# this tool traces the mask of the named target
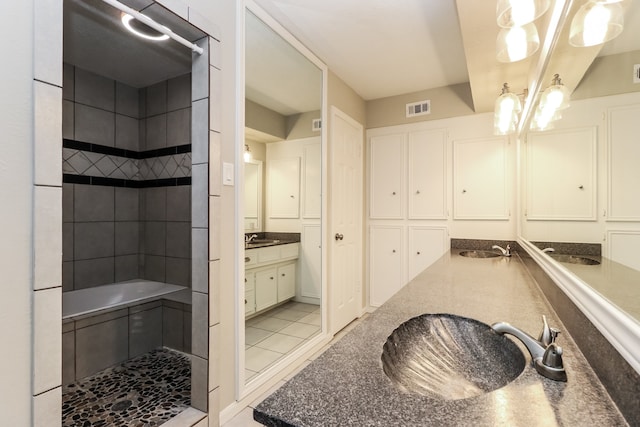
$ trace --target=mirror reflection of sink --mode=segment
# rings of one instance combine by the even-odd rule
[[[245,248],[253,248],[267,246],[274,245],[280,243],[280,240],[276,239],[255,239],[250,242],[245,242]]]
[[[566,263],[584,265],[599,265],[600,263],[599,261],[586,257],[575,255],[551,254],[549,254],[553,259],[557,261],[562,263]]]
[[[425,314],[406,321],[393,331],[384,345],[381,357],[385,373],[397,387],[406,392],[446,400],[457,400],[478,396],[505,386],[519,376],[525,366],[525,357],[517,345],[507,338],[494,332],[490,326],[476,320],[449,314]]]
[[[501,255],[496,252],[480,250],[466,250],[460,252],[460,255],[465,257],[472,258],[489,258],[500,257]]]

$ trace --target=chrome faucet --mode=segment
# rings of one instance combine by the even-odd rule
[[[250,243],[259,236],[256,235],[258,234],[252,234],[251,236],[245,235],[245,243]]]
[[[548,248],[542,249],[543,254],[544,253],[548,253],[555,252],[555,249],[551,247],[546,247]]]
[[[501,247],[497,245],[493,245],[492,248],[493,249],[498,249],[501,251],[502,255],[506,257],[510,257],[511,255],[511,249],[509,244],[507,244],[506,249],[504,249]]]
[[[557,329],[549,327],[545,316],[543,314],[543,328],[537,340],[525,332],[505,322],[493,323],[492,328],[496,333],[503,334],[510,334],[516,337],[525,345],[531,356],[534,365],[538,373],[550,379],[558,381],[567,381],[566,373],[563,366],[562,357],[563,349],[555,343],[557,335],[561,332]]]

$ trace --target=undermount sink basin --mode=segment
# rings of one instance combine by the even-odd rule
[[[465,257],[472,258],[489,258],[500,257],[501,255],[496,252],[481,250],[466,250],[460,252],[460,255]]]
[[[552,258],[559,262],[566,263],[584,265],[599,265],[600,263],[599,261],[586,257],[574,255],[550,254]]]
[[[272,245],[280,243],[280,240],[274,239],[255,239],[250,242],[245,242],[245,248],[252,248]]]
[[[255,239],[248,243],[250,244],[272,244],[279,243],[280,241],[276,239]]]
[[[446,400],[457,400],[478,396],[505,386],[519,376],[525,366],[525,357],[517,345],[503,335],[495,333],[490,326],[476,320],[449,314],[425,314],[406,321],[393,331],[384,345],[381,358],[384,372],[398,388],[406,392]]]

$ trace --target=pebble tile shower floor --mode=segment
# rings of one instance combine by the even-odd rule
[[[63,387],[62,427],[105,427],[110,426],[147,427],[160,425],[189,407],[190,399],[191,370],[189,356],[167,349],[159,349],[135,358],[74,383]]]

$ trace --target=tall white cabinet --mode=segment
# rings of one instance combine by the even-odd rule
[[[392,296],[404,285],[439,259],[449,250],[451,238],[488,239],[515,239],[516,227],[513,214],[515,186],[515,149],[507,137],[493,136],[493,114],[477,114],[469,116],[367,130],[368,233],[367,276],[371,306],[379,306]]]
[[[380,306],[394,294],[410,279],[439,258],[448,250],[449,244],[446,222],[447,150],[446,129],[423,130],[399,129],[398,131],[378,134],[370,130],[368,141],[369,163],[369,227],[368,240],[369,244],[368,275],[371,306]],[[424,220],[438,220],[434,225]]]

